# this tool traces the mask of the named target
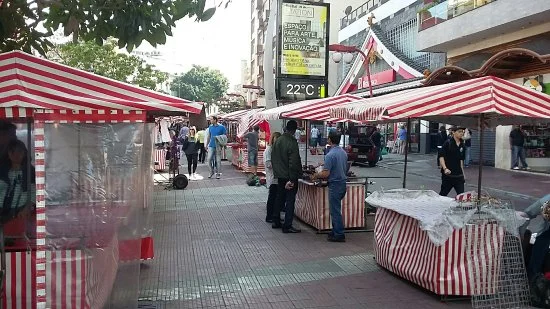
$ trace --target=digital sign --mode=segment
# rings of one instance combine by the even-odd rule
[[[293,2],[288,0],[282,2],[280,18],[279,53],[279,76],[316,77],[323,78],[327,78],[328,54],[329,7],[329,5],[321,3]]]
[[[324,81],[320,80],[304,79],[306,80],[294,79],[279,79],[278,82],[277,88],[278,99],[292,101],[294,101],[323,98],[326,97],[326,84]]]

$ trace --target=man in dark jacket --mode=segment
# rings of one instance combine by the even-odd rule
[[[273,228],[282,228],[283,233],[297,233],[302,232],[292,226],[294,214],[296,196],[298,189],[298,180],[302,175],[302,164],[298,144],[294,136],[297,128],[297,123],[293,120],[287,121],[286,131],[282,136],[277,139],[272,147],[272,152],[271,157],[274,177],[278,179],[278,186],[277,197],[273,212]],[[285,217],[284,224],[281,226],[280,217],[280,213],[283,208],[285,209]]]

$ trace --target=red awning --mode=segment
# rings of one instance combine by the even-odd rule
[[[550,119],[550,96],[527,88],[509,81],[494,77],[484,77],[455,83],[415,89],[363,100],[352,104],[331,108],[330,113],[332,117],[339,117],[352,119],[360,121],[398,121],[410,118],[417,118],[428,119],[445,123],[454,123],[468,125],[475,125],[474,119],[480,114],[486,114],[487,125],[494,126],[501,124],[511,124],[521,122],[527,123],[531,119]]]
[[[295,119],[322,121],[339,121],[346,120],[338,117],[333,117],[329,115],[329,109],[330,107],[342,105],[361,100],[361,97],[346,94],[344,95],[320,99],[302,101],[281,106],[276,108],[268,109],[255,115],[255,118],[266,120],[273,120],[285,118]]]
[[[18,51],[0,54],[0,108],[10,108],[12,111],[4,113],[12,113],[14,108],[24,108],[54,110],[118,110],[179,112],[200,113],[202,109],[202,104],[185,100],[110,79]]]

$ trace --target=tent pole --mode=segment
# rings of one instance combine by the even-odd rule
[[[305,147],[305,164],[307,167],[308,159],[308,144],[309,146],[308,140],[309,136],[308,133],[308,129],[310,125],[310,121],[308,120],[306,120],[305,131],[305,140],[306,138]]]
[[[405,157],[403,177],[403,187],[405,190],[406,186],[407,169],[408,161],[408,156],[410,141],[411,119],[409,118],[407,118],[407,128],[405,144]]]
[[[484,142],[483,138],[484,128],[483,122],[484,124],[484,115],[482,112],[479,116],[479,121],[478,125],[479,131],[479,146],[478,179],[477,191],[478,211],[480,206],[480,205],[479,201],[481,197],[481,185],[483,169],[483,150]]]

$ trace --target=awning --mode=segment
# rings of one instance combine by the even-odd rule
[[[261,109],[248,110],[244,115],[243,114],[239,123],[239,125],[237,135],[237,137],[241,138],[252,128],[256,125],[258,125],[265,120],[254,118],[255,115],[260,112],[263,111],[263,108]]]
[[[348,94],[344,95],[320,99],[302,101],[281,106],[276,108],[268,109],[255,115],[255,118],[266,120],[273,120],[286,118],[293,119],[311,120],[320,121],[342,121],[342,118],[330,116],[329,111],[330,107],[347,104],[363,99],[360,97]]]
[[[460,82],[404,91],[388,95],[366,99],[355,103],[330,108],[330,117],[336,117],[352,119],[359,121],[401,121],[410,118],[419,118],[447,123],[461,124],[469,126],[477,126],[477,116],[483,113],[487,125],[492,126],[519,123],[528,123],[550,118],[550,96],[527,88],[509,81],[494,77],[484,77]]]
[[[71,110],[75,111],[106,110],[179,112],[200,113],[203,107],[201,103],[193,102],[110,79],[41,58],[19,51],[14,51],[0,54],[0,108],[24,108],[54,110]]]
[[[256,113],[263,110],[263,108],[258,108],[260,109],[249,110],[251,109],[245,109],[232,112],[228,113],[224,115],[219,116],[219,118],[224,120],[227,121],[240,121],[244,115],[245,116],[248,113],[252,111],[256,111],[254,112]]]

